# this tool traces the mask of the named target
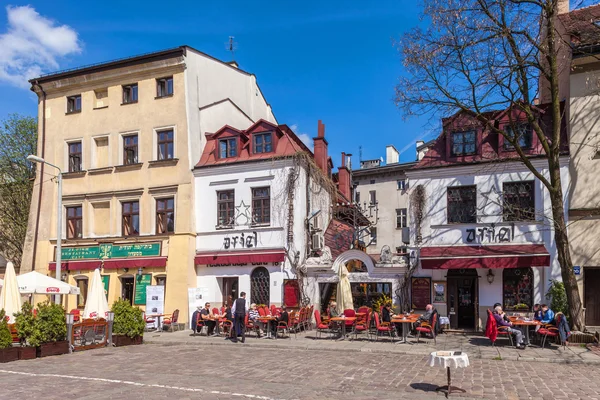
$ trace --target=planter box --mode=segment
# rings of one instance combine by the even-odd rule
[[[133,338],[123,335],[113,335],[112,339],[115,346],[118,347],[130,345],[139,345],[143,343],[143,336],[140,336]]]
[[[4,349],[0,349],[0,363],[15,361],[19,359],[19,351],[17,347],[11,347]]]
[[[60,341],[56,342],[46,343],[37,347],[37,352],[36,350],[37,357],[42,357],[58,355],[67,354],[69,351],[69,345],[68,341]]]
[[[34,359],[37,357],[37,351],[36,347],[18,347],[19,353],[18,351],[19,356],[19,360],[23,360]]]

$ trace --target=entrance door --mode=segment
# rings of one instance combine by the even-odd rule
[[[251,289],[250,300],[252,303],[268,305],[270,304],[270,275],[268,270],[264,267],[256,267],[251,274]]]
[[[600,326],[600,292],[597,287],[600,287],[600,268],[584,268],[584,293],[585,297],[584,306],[586,309],[585,313],[586,325],[591,326]]]
[[[478,278],[477,271],[473,269],[466,269],[464,270],[449,270],[447,275],[448,295],[447,304],[450,321],[450,325],[452,329],[476,330],[478,323]]]
[[[232,278],[223,278],[222,303],[224,305],[232,306],[233,301],[239,297],[238,290],[238,280],[237,276]]]
[[[134,278],[132,277],[123,277],[122,279],[121,277],[122,290],[121,299],[129,301],[131,305],[133,301],[134,287]]]

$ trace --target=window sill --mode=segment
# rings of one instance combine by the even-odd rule
[[[115,167],[109,166],[111,167],[105,167],[95,168],[88,170],[88,174],[93,175],[97,175],[101,174],[112,173],[114,168]]]
[[[76,178],[81,177],[86,175],[87,171],[85,170],[80,170],[82,171],[70,172],[66,172],[62,174],[62,177],[65,179]]]
[[[255,224],[251,224],[250,227],[253,228],[269,227],[272,225],[269,223],[257,223]]]
[[[215,226],[215,229],[220,230],[233,230],[234,228],[234,226],[233,225],[221,226],[223,225],[219,225]]]
[[[173,94],[167,94],[169,95],[157,96],[153,99],[157,100],[166,98],[170,98],[173,97]]]
[[[155,236],[166,237],[174,236],[175,234],[174,230],[173,232],[169,232],[159,233],[160,232],[155,233]]]
[[[93,110],[96,110],[105,109],[109,107],[108,105],[106,106],[98,107],[94,107]]]
[[[66,112],[65,115],[69,115],[82,113],[81,112],[81,110],[78,110],[74,111]]]
[[[179,159],[177,158],[173,158],[171,159],[159,160],[155,160],[149,161],[149,167],[153,167],[172,166],[177,165]]]
[[[124,106],[133,104],[137,104],[139,102],[137,101],[131,101],[133,102],[121,103],[121,106]]]
[[[142,168],[143,164],[144,163],[137,163],[133,164],[120,165],[113,167],[115,168],[115,172],[125,171],[134,170],[138,170]]]

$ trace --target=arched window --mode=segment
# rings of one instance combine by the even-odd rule
[[[269,271],[264,267],[258,267],[253,270],[251,277],[251,293],[250,300],[252,303],[270,305],[270,278]]]
[[[503,270],[503,307],[505,311],[531,311],[533,306],[533,273],[531,268],[508,268]]]

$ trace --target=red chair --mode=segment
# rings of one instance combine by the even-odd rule
[[[318,337],[320,338],[323,331],[328,331],[326,332],[330,333],[330,328],[329,324],[323,323],[321,319],[320,312],[317,310],[315,310],[314,313],[316,324],[316,328]]]
[[[511,346],[513,345],[512,334],[508,331],[508,327],[502,326],[498,327],[495,319],[493,315],[491,310],[487,310],[488,317],[486,325],[486,335],[491,341],[494,347],[496,340],[498,336],[508,337]]]
[[[379,335],[383,333],[387,333],[392,341],[393,342],[392,332],[393,328],[388,325],[384,326],[380,325],[379,314],[375,312],[374,314],[376,330],[376,342],[378,339]]]
[[[417,332],[417,343],[419,343],[419,340],[421,333],[426,334],[430,334],[434,340],[434,344],[437,344],[436,340],[435,327],[437,320],[437,313],[434,313],[432,318],[431,323],[427,322],[422,322],[421,325],[416,328]]]
[[[259,316],[263,317],[267,315],[267,314],[263,308],[261,307],[260,306],[257,310],[259,314]]]
[[[145,323],[145,330],[148,331],[150,330],[148,329],[156,329],[154,330],[158,329],[154,327],[156,320],[152,318],[149,318],[147,317],[145,312],[143,312],[143,316]],[[149,325],[153,325],[151,327],[147,326]]]
[[[197,316],[197,318],[195,322],[195,327],[193,335],[195,336],[199,333],[202,334],[202,331],[205,325],[204,321],[202,318],[200,313],[198,313]]]
[[[169,330],[172,332],[179,329],[178,319],[179,311],[177,308],[169,317],[165,317],[163,321],[163,326],[166,326],[168,331]]]
[[[263,306],[262,309],[264,313],[265,317],[266,316],[270,315],[270,311],[268,307],[267,306]]]
[[[270,308],[270,312],[272,316],[275,316],[276,315],[276,311],[277,309],[275,305],[273,303]]]
[[[216,307],[215,306],[212,310],[212,312],[215,316],[219,315],[219,309]]]
[[[78,309],[73,309],[69,312],[74,315],[73,321],[76,323],[80,321],[81,311]]]
[[[359,333],[363,332],[367,332],[369,340],[370,340],[370,334],[371,336],[370,328],[371,318],[371,314],[370,309],[368,312],[367,310],[367,315],[359,321],[358,320],[354,328],[355,338],[357,338],[358,334]]]
[[[556,326],[550,324],[546,324],[537,331],[538,335],[542,336],[542,348],[543,350],[546,342],[548,337],[555,338],[559,337],[559,330],[557,327],[560,322],[561,315],[559,313],[556,317]],[[561,341],[561,345],[566,349],[566,342]]]

